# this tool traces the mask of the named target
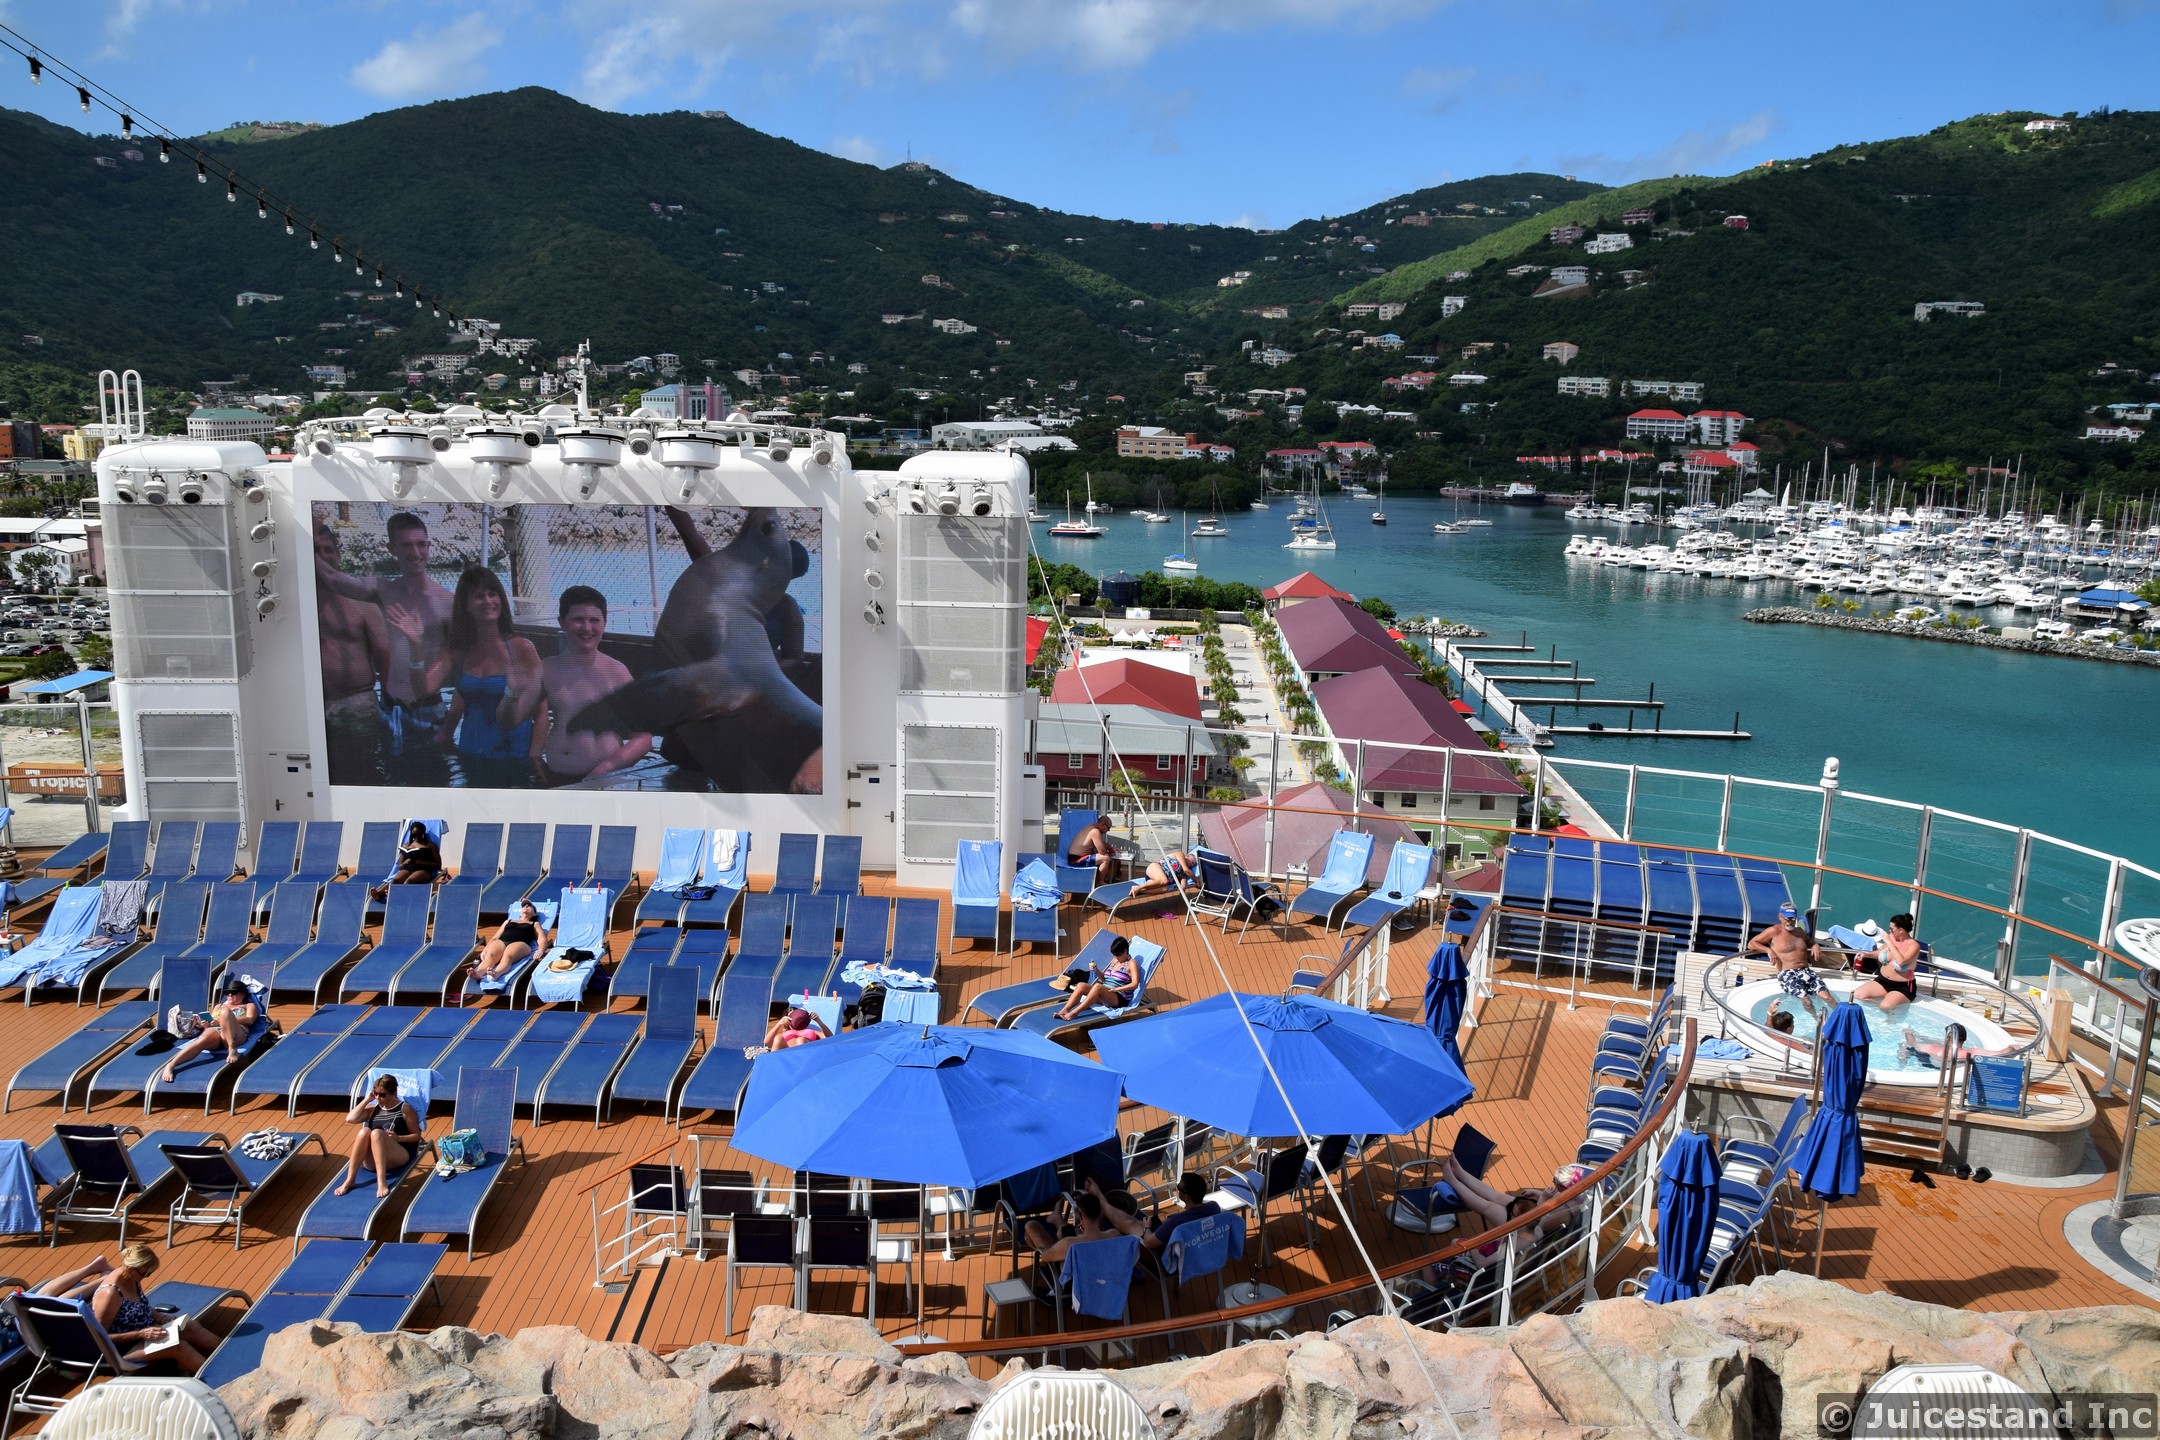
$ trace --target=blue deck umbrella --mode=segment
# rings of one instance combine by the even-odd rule
[[[1116,1135],[1120,1075],[1028,1031],[880,1025],[757,1057],[731,1143],[736,1149],[795,1169],[899,1183],[978,1188],[1064,1157]]]
[[[1463,1062],[1456,1038],[1467,1003],[1468,975],[1459,944],[1449,940],[1437,946],[1428,968],[1428,980],[1424,996],[1425,1021],[1460,1069]]]
[[[1662,1159],[1657,1196],[1657,1242],[1655,1267],[1644,1296],[1655,1304],[1693,1298],[1702,1294],[1701,1280],[1718,1213],[1719,1165],[1710,1139],[1699,1131],[1683,1131]]]
[[[1467,1101],[1473,1090],[1459,1066],[1429,1029],[1412,1022],[1386,1017],[1310,995],[1267,997],[1234,994],[1217,995],[1163,1015],[1102,1031],[1095,1044],[1106,1066],[1125,1073],[1125,1094],[1136,1100],[1238,1135],[1281,1136],[1303,1130],[1309,1134],[1401,1134]],[[1271,1065],[1297,1110],[1295,1122],[1270,1074]],[[1260,1043],[1257,1050],[1238,1011],[1241,1006]]]
[[[1863,1166],[1857,1111],[1868,1070],[1870,1034],[1862,1008],[1853,1002],[1836,1005],[1821,1026],[1815,1050],[1821,1087],[1817,1111],[1795,1160],[1802,1187],[1820,1199],[1816,1271],[1819,1275],[1828,1202],[1858,1192]]]

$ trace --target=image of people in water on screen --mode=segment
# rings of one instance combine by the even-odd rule
[[[811,507],[661,507],[316,502],[312,518],[329,783],[341,785],[802,793],[822,793],[822,512]]]

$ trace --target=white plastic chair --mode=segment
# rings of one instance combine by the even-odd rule
[[[1039,1373],[1023,1376],[999,1391],[979,1412],[969,1431],[970,1440],[1154,1440],[1154,1429],[1140,1403],[1119,1384],[1097,1371]]]
[[[62,1406],[40,1433],[58,1440],[240,1440],[241,1433],[234,1416],[214,1390],[196,1380],[184,1378],[115,1377],[89,1387]]]

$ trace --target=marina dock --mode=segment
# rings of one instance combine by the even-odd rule
[[[1645,698],[1587,697],[1582,690],[1598,683],[1595,677],[1583,675],[1577,660],[1558,657],[1556,645],[1540,658],[1525,633],[1517,644],[1432,641],[1434,655],[1455,676],[1465,700],[1477,707],[1493,727],[1514,743],[1548,747],[1557,736],[1583,737],[1748,740],[1752,734],[1742,729],[1737,711],[1730,729],[1666,727],[1663,722],[1666,702],[1656,698],[1654,682]],[[1590,720],[1561,725],[1556,714],[1561,706],[1627,711],[1624,724]],[[1519,694],[1526,686],[1572,689],[1573,695]],[[1530,711],[1541,706],[1548,712],[1545,721],[1536,720]],[[1635,711],[1647,712],[1651,724],[1637,725]],[[1539,674],[1524,671],[1564,669],[1566,673]]]

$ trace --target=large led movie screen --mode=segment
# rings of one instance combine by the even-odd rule
[[[330,501],[312,505],[328,781],[356,786],[758,793],[822,793],[822,514],[817,508],[418,504]]]

